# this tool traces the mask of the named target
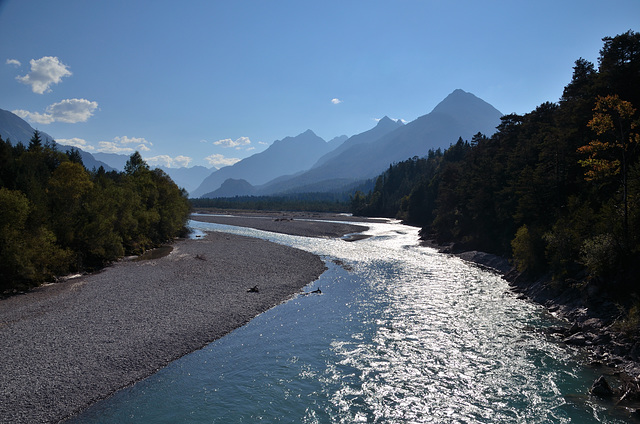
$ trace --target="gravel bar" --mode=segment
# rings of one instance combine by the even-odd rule
[[[121,261],[97,273],[38,288],[24,295],[16,295],[0,301],[0,345],[3,351],[0,366],[0,423],[56,423],[74,414],[95,402],[154,373],[175,359],[196,350],[241,326],[262,312],[288,299],[319,277],[325,269],[323,261],[311,253],[257,239],[221,233],[209,233],[201,240],[177,240],[170,254],[162,258],[142,261]],[[258,293],[246,291],[253,286],[258,286]]]
[[[330,215],[320,215],[317,217],[326,221],[310,220],[307,219],[308,215],[305,215],[301,218],[286,214],[278,216],[254,216],[244,215],[240,216],[232,215],[227,216],[223,215],[210,215],[192,214],[191,219],[198,221],[245,227],[249,227],[255,229],[292,235],[314,237],[324,237],[329,238],[340,237],[346,234],[355,233],[366,231],[369,227],[363,225],[349,224],[341,222],[332,222],[328,221]],[[346,220],[348,217],[339,217]]]

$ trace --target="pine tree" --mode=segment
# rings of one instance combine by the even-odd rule
[[[42,149],[42,139],[39,131],[34,129],[34,133],[30,140],[28,147],[29,152],[30,151],[38,151]]]

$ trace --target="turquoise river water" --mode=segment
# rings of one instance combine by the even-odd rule
[[[322,255],[330,269],[304,290],[308,293],[320,287],[322,294],[300,295],[256,317],[249,324],[166,367],[154,375],[91,407],[68,423],[524,423],[624,423],[630,419],[624,411],[615,413],[585,394],[597,374],[579,364],[576,351],[546,338],[543,328],[559,324],[539,306],[516,298],[497,274],[419,245],[417,229],[396,223],[372,224],[368,239],[353,242],[283,235],[254,230],[192,221],[195,229],[224,231],[267,239]]]

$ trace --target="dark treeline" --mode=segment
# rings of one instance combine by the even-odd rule
[[[247,210],[290,211],[319,212],[350,212],[349,196],[346,194],[322,193],[298,193],[284,196],[242,196],[219,198],[194,198],[189,200],[194,208],[234,209]]]
[[[640,166],[638,162],[640,133],[640,34],[631,31],[615,37],[606,37],[596,66],[583,58],[576,61],[572,78],[558,103],[545,103],[523,116],[514,114],[504,116],[494,135],[487,137],[478,133],[470,141],[459,140],[445,151],[431,151],[426,158],[415,158],[393,165],[377,179],[374,189],[367,194],[356,192],[351,201],[353,214],[397,217],[422,227],[423,237],[433,239],[440,243],[452,243],[459,250],[481,250],[513,258],[520,271],[536,277],[549,273],[559,283],[580,280],[606,285],[610,292],[639,293],[640,265]]]
[[[27,288],[70,272],[96,269],[127,254],[136,254],[174,238],[183,230],[190,208],[186,195],[161,169],[150,170],[137,151],[131,156],[124,172],[105,172],[103,168],[89,172],[84,167],[78,151],[72,149],[67,154],[57,150],[55,143],[43,143],[37,130],[27,147],[20,143],[14,146],[0,137],[0,289]]]

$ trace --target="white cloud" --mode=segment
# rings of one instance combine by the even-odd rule
[[[113,138],[113,141],[102,141],[98,142],[97,151],[106,153],[129,154],[135,151],[146,152],[150,151],[153,144],[144,138],[140,137],[117,136]]]
[[[32,112],[24,110],[14,110],[13,113],[24,119],[41,124],[49,124],[55,122],[74,123],[85,122],[91,117],[98,106],[98,102],[94,102],[84,99],[65,99],[60,102],[52,104],[46,108],[45,113]]]
[[[117,142],[102,141],[98,142],[98,146],[97,150],[100,152],[109,153],[123,154],[132,153],[135,151],[133,148],[128,147],[124,147]]]
[[[342,100],[341,100],[337,98],[333,98],[331,101],[332,104],[337,104],[335,105],[342,103]]]
[[[227,158],[220,154],[213,154],[205,158],[205,159],[209,164],[218,168],[232,165],[240,161],[242,159],[234,158]]]
[[[144,138],[138,137],[133,137],[123,136],[121,137],[114,137],[114,141],[115,141],[121,144],[141,144],[148,145],[152,146],[152,143],[148,141]]]
[[[193,159],[192,158],[187,156],[179,155],[174,158],[174,163],[180,167],[186,167],[190,164]]]
[[[55,103],[47,107],[46,112],[54,117],[55,121],[69,123],[86,122],[93,114],[93,113],[98,106],[98,102],[94,102],[84,99],[79,99],[75,98],[73,99],[65,99],[58,103]]]
[[[224,139],[213,142],[214,145],[218,145],[227,148],[233,147],[237,149],[241,149],[245,146],[251,145],[251,140],[247,137],[241,137],[235,140],[229,139]]]
[[[170,156],[166,155],[158,155],[158,156],[147,158],[145,159],[148,164],[153,165],[160,165],[171,168],[187,167],[193,159],[191,157],[179,155],[174,158]]]
[[[73,75],[68,69],[68,66],[61,63],[57,57],[46,56],[36,60],[34,59],[30,60],[31,70],[27,75],[15,77],[18,81],[31,86],[34,93],[41,94],[51,91],[50,85],[59,83],[63,77]]]
[[[58,139],[55,141],[59,144],[63,145],[76,147],[89,152],[96,150],[94,146],[90,145],[86,140],[78,138],[73,138],[69,139]]]
[[[123,136],[121,137],[114,137],[114,142],[120,145],[124,148],[129,145],[136,144],[135,150],[142,152],[147,152],[151,150],[150,147],[154,145],[144,138]]]
[[[147,152],[151,150],[152,143],[143,138],[123,136],[121,137],[114,137],[113,141],[101,141],[97,142],[97,146],[81,138],[57,139],[56,142],[62,145],[74,146],[90,152],[97,152],[123,154],[130,154],[137,150],[141,152]],[[185,166],[193,160],[185,156],[178,156],[175,158],[171,159],[171,163],[178,166]],[[160,161],[165,156],[155,156]]]
[[[35,123],[42,124],[49,124],[55,121],[52,115],[48,114],[41,114],[36,112],[32,112],[24,110],[12,110],[12,113],[24,119]]]
[[[17,67],[21,66],[21,62],[15,59],[7,59],[6,62],[7,65],[12,65]]]

